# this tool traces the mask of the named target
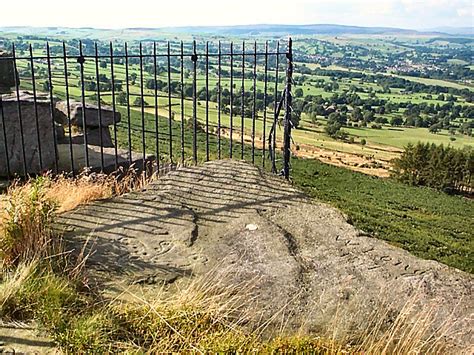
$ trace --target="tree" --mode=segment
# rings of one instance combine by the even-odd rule
[[[401,126],[403,123],[403,119],[401,117],[397,116],[396,116],[392,118],[390,122],[391,126]]]
[[[118,104],[121,105],[127,105],[127,96],[125,92],[121,92],[117,95],[116,99]]]
[[[42,85],[43,91],[48,92],[49,92],[50,88],[49,82],[48,81],[44,81]]]
[[[347,121],[347,117],[346,116],[341,114],[338,112],[332,112],[328,117],[328,125],[330,125],[336,123],[340,125],[340,126],[345,125]]]
[[[352,120],[356,122],[361,121],[363,118],[362,112],[360,108],[357,106],[355,106],[353,111],[352,114]]]
[[[419,143],[415,145],[408,144],[399,158],[394,160],[392,175],[400,181],[412,185],[422,185],[431,187],[448,192],[459,191],[459,192],[468,191],[474,187],[471,179],[474,172],[474,150],[468,148],[462,149],[456,149],[450,146],[446,147],[427,143]]]
[[[152,90],[156,89],[155,88],[155,80],[153,79],[148,79],[146,82],[146,88]]]
[[[437,124],[434,124],[429,127],[429,131],[430,133],[434,133],[435,134],[439,132],[441,128],[441,125],[439,123],[435,123]]]
[[[133,106],[141,106],[143,102],[143,106],[147,106],[148,105],[147,103],[144,99],[140,97],[136,97],[133,103]]]
[[[325,132],[331,137],[335,138],[339,132],[342,126],[338,123],[336,122],[328,124],[325,128]]]
[[[107,62],[105,61],[101,61],[100,63],[100,67],[103,68],[107,68]]]
[[[364,116],[364,121],[368,122],[372,122],[374,119],[374,112],[372,111],[366,110],[364,113],[363,118]]]
[[[304,93],[302,88],[297,88],[295,91],[295,97],[299,98],[303,97]]]

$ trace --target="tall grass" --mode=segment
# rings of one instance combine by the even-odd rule
[[[16,183],[8,189],[7,196],[2,203],[2,208],[0,211],[0,258],[5,266],[15,265],[24,260],[31,260],[54,254],[57,248],[57,243],[53,237],[52,224],[57,206],[54,201],[46,197],[45,185],[46,179],[41,177],[31,181],[29,184],[22,185]]]

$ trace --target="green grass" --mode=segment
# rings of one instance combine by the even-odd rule
[[[451,142],[449,132],[446,130],[442,130],[436,134],[430,133],[427,128],[418,128],[412,127],[408,128],[402,127],[392,127],[384,125],[382,129],[344,127],[343,129],[349,133],[350,135],[360,139],[365,138],[368,142],[400,148],[405,147],[408,143],[423,142],[427,142],[434,143],[438,145],[442,144],[446,145],[450,145],[454,147],[461,148],[465,146],[474,146],[474,138],[467,136],[458,134],[455,136],[456,140]]]
[[[420,128],[393,130],[385,129],[378,131],[367,129],[345,129],[358,140],[364,138],[372,146],[370,149],[333,140],[324,133],[323,127],[313,129],[303,116],[302,126],[307,130],[295,130],[294,135],[295,143],[313,145],[318,148],[356,154],[383,160],[389,160],[394,157],[394,153],[388,153],[383,149],[378,149],[372,145],[380,145],[402,148],[407,144],[423,141],[460,147],[467,145],[474,145],[474,139],[465,136],[457,135],[455,141],[451,143],[449,135],[445,131],[438,134],[430,134],[427,129]],[[377,93],[378,97],[394,102],[407,102],[418,103],[422,102],[439,103],[445,103],[435,99],[427,100],[425,93],[405,94],[394,88],[390,94]],[[53,84],[55,96],[65,99],[64,74],[63,62],[56,60],[53,63]],[[320,95],[329,99],[333,94],[313,85],[316,79],[330,80],[329,76],[306,76],[307,80],[301,87],[305,94]],[[69,60],[68,67],[71,73],[69,80],[69,93],[72,99],[80,101],[81,91],[78,85],[79,77],[75,61]],[[340,86],[338,93],[349,89],[352,84],[364,90],[372,89],[378,91],[383,89],[376,84],[343,78],[337,81]],[[131,102],[135,101],[135,95],[140,95],[139,80],[139,65],[129,65],[129,72],[137,75],[137,82],[130,86]],[[216,102],[210,102],[209,121],[214,128],[217,123],[217,106]],[[84,67],[86,77],[95,77],[95,62],[87,61]],[[125,65],[114,64],[116,79],[125,80]],[[167,116],[168,99],[163,97],[158,100],[160,115]],[[256,123],[256,133],[257,140],[261,138],[263,131],[263,124],[261,118],[264,112],[258,112],[259,118]],[[180,98],[173,98],[172,103],[176,121],[180,119]],[[197,118],[203,124],[205,120],[205,103],[200,101],[201,105],[197,107]],[[193,113],[192,100],[186,99],[184,105],[185,117],[189,118]],[[252,118],[245,117],[244,122],[246,135],[251,136]],[[197,77],[198,89],[205,86],[205,77],[199,69]],[[102,92],[102,100],[110,105],[112,100],[111,92]],[[239,97],[241,79],[235,78],[236,87],[234,91],[235,97]],[[216,86],[217,80],[215,72],[211,72],[209,82],[211,87]],[[228,115],[222,114],[222,126],[230,127]],[[27,78],[21,81],[24,88],[31,89],[31,80]],[[100,72],[110,77],[110,62],[106,68],[100,68]],[[240,115],[234,119],[234,126],[236,130],[240,130]],[[18,68],[25,68],[28,62],[24,60],[18,60]],[[222,78],[222,84],[224,88],[229,88],[229,78]],[[253,80],[245,80],[246,90],[250,90],[253,84]],[[35,63],[36,70],[47,67],[45,63]],[[167,74],[162,73],[158,76],[161,81],[167,82]],[[172,73],[172,80],[176,81],[180,80],[180,74]],[[144,80],[153,79],[153,75],[144,72]],[[154,95],[154,90],[144,89],[145,95]],[[153,105],[155,100],[151,97],[146,97],[148,104]],[[268,87],[268,94],[272,98],[273,84]],[[263,90],[263,82],[257,81],[258,90]],[[97,93],[87,91],[86,96],[92,97]],[[189,85],[192,79],[189,75],[185,80]],[[360,97],[367,98],[368,93],[360,93]],[[148,107],[147,112],[154,112],[154,107]],[[223,63],[222,69],[228,68],[228,63]],[[165,92],[159,92],[159,95],[166,96]],[[308,68],[315,66],[307,63]],[[266,133],[270,126],[267,122]],[[279,90],[284,86],[280,83]],[[253,69],[248,65],[247,70]],[[267,116],[271,118],[271,111]],[[258,70],[263,70],[259,65]],[[389,120],[391,115],[386,115]],[[44,79],[38,81],[42,83]]]
[[[412,187],[387,179],[381,179],[350,171],[345,169],[324,164],[314,160],[293,159],[292,177],[296,186],[300,187],[311,196],[335,206],[351,217],[354,225],[377,238],[385,240],[408,251],[421,258],[436,260],[450,266],[469,272],[474,273],[474,211],[473,200],[457,196],[452,196],[428,188]]]

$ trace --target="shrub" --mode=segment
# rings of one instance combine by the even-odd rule
[[[5,265],[12,265],[17,264],[21,261],[26,261],[51,254],[53,249],[57,248],[57,241],[53,236],[52,226],[54,215],[57,205],[50,199],[46,197],[46,192],[45,188],[46,178],[40,177],[34,180],[29,184],[20,186],[18,182],[13,184],[8,190],[5,199],[5,208],[0,217],[0,257]]]

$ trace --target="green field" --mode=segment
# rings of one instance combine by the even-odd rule
[[[338,208],[347,214],[355,226],[375,237],[382,239],[407,250],[419,257],[436,260],[474,274],[474,203],[466,198],[448,195],[428,188],[412,187],[387,179],[381,179],[350,171],[346,169],[323,164],[315,160],[293,159],[292,164],[293,168],[292,175],[294,183],[312,196]]]
[[[385,124],[381,130],[368,128],[344,128],[357,144],[364,138],[367,142],[366,146],[335,140],[326,135],[324,131],[326,121],[321,118],[316,126],[303,114],[300,126],[293,134],[296,145],[311,145],[319,149],[360,155],[364,157],[387,161],[397,156],[397,151],[410,143],[424,141],[460,147],[474,145],[474,138],[457,134],[453,142],[445,129],[436,134],[430,134],[426,128],[393,128]],[[429,100],[421,93],[407,95],[398,89],[392,89],[391,93],[377,93],[378,97],[393,102],[403,102],[444,104],[435,97]],[[254,132],[252,118],[247,116],[243,120],[244,130],[247,140],[254,134],[257,146],[263,144],[263,112],[257,112]],[[330,76],[312,75],[298,88],[302,88],[305,95],[319,95],[328,99],[334,94],[314,85],[318,81],[330,82]],[[64,65],[61,60],[53,60],[52,65],[54,95],[65,99]],[[70,72],[69,81],[69,93],[72,99],[81,100],[80,77],[75,60],[68,60],[68,68]],[[179,95],[174,94],[172,100],[172,110],[175,120],[180,121],[182,109],[186,120],[192,117],[193,104],[189,97],[185,97],[183,108]],[[337,92],[348,90],[352,86],[356,86],[362,90],[376,92],[382,89],[377,84],[342,78],[338,82],[339,88]],[[140,85],[140,65],[129,64],[129,75],[137,78],[129,87],[131,104],[141,92]],[[208,118],[211,132],[216,132],[218,117],[217,102],[209,102]],[[166,92],[159,91],[158,107],[160,116],[168,117],[168,100]],[[154,113],[154,90],[144,88],[146,105],[145,112]],[[121,64],[114,64],[115,79],[123,82],[122,90],[126,92],[125,81],[125,66]],[[84,66],[84,76],[94,81],[96,73],[95,62],[89,59]],[[206,102],[201,100],[197,107],[197,117],[202,125],[206,120]],[[216,63],[211,61],[211,71],[209,77],[209,85],[211,89],[217,85]],[[229,134],[230,115],[221,113],[221,125]],[[197,78],[198,90],[205,87],[205,73],[198,69]],[[240,114],[234,116],[232,126],[235,132],[240,132],[242,119]],[[101,93],[101,100],[110,106],[112,103],[111,91],[105,91]],[[240,97],[240,86],[243,80],[235,78],[234,98]],[[44,61],[35,63],[35,72],[45,71],[48,67]],[[99,68],[100,74],[111,77],[111,66],[109,61],[106,68]],[[230,78],[224,75],[221,82],[223,89],[230,89]],[[245,90],[251,92],[254,82],[250,79],[244,79]],[[26,76],[22,81],[22,88],[31,89],[31,80]],[[265,133],[269,132],[272,114],[268,109]],[[273,101],[274,89],[274,82],[268,85],[268,95]],[[21,70],[26,70],[28,62],[20,59],[18,66]],[[189,85],[193,82],[187,68],[184,82]],[[157,79],[167,83],[167,74],[162,72],[158,74]],[[173,82],[180,81],[180,72],[170,74]],[[143,82],[155,78],[150,73],[144,72]],[[257,90],[264,91],[264,82],[256,80]],[[96,91],[86,91],[86,96],[93,99],[96,95]],[[223,60],[222,69],[229,70],[229,63]],[[37,86],[41,87],[46,78],[37,80]],[[368,98],[368,93],[360,92],[360,97],[364,99]],[[257,65],[257,72],[262,74],[263,66]],[[140,106],[135,106],[131,110],[140,111]],[[247,70],[252,70],[252,66],[247,63]],[[282,82],[278,88],[279,93],[283,87]],[[274,68],[270,68],[269,73],[274,73]],[[389,119],[394,115],[389,114],[385,116]],[[41,50],[37,50],[36,54],[41,54]],[[124,121],[127,114],[122,114]],[[306,64],[309,68],[313,65]],[[235,72],[240,70],[236,67]]]

